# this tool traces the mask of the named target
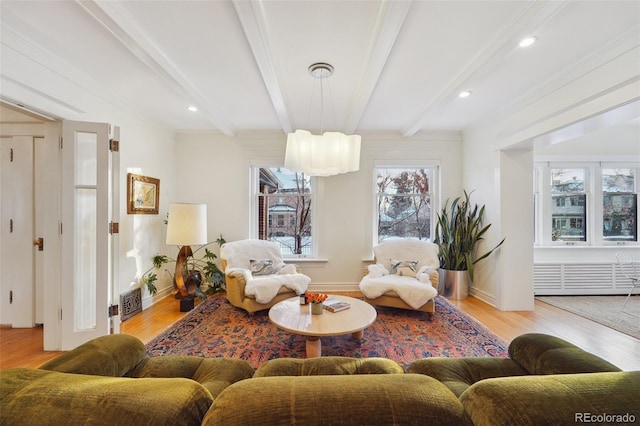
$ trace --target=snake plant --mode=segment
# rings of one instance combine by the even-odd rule
[[[456,197],[449,206],[448,200],[438,216],[438,222],[436,228],[435,241],[439,246],[440,267],[445,270],[468,271],[471,281],[473,281],[473,274],[474,264],[486,258],[504,242],[504,238],[492,249],[480,256],[475,256],[476,246],[492,224],[482,225],[485,210],[485,206],[480,207],[476,204],[472,206],[470,202],[470,196],[472,192],[468,193],[464,190],[464,197]]]

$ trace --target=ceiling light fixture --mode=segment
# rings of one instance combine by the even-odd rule
[[[304,173],[310,176],[330,176],[359,170],[361,137],[357,135],[346,135],[340,132],[323,132],[324,120],[324,93],[323,84],[325,79],[333,74],[334,67],[327,63],[314,63],[307,69],[313,77],[320,79],[321,115],[321,124],[320,135],[312,135],[310,131],[297,129],[294,133],[288,133],[285,157],[285,167],[291,170]]]
[[[536,36],[529,36],[524,38],[519,42],[519,46],[525,48],[523,47],[528,47],[534,44],[538,39]]]
[[[198,110],[199,109],[195,106],[191,105],[187,107],[187,110],[191,112],[197,112]]]
[[[464,91],[460,92],[458,96],[461,98],[465,98],[469,97],[472,93],[473,92],[466,90],[468,91]]]

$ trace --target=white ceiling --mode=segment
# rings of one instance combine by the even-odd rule
[[[327,80],[331,96],[325,91],[324,129],[347,132],[390,131],[409,137],[423,130],[457,130],[499,118],[565,83],[615,50],[638,44],[640,37],[640,1],[381,1],[371,0],[205,1],[0,1],[1,30],[0,94],[61,118],[80,119],[94,107],[96,96],[128,111],[134,111],[179,130],[218,130],[228,135],[259,130],[281,130],[286,133],[301,127],[317,131],[321,126],[318,82],[306,70],[312,62],[329,62],[335,67],[335,74]],[[534,34],[540,41],[529,48],[518,48],[519,39]],[[462,90],[472,90],[472,96],[461,100],[457,95]],[[187,112],[187,105],[197,105],[198,113]]]

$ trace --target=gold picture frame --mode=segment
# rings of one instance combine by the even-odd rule
[[[127,214],[158,214],[159,206],[159,200],[160,180],[155,178],[148,177],[131,173],[127,173]]]

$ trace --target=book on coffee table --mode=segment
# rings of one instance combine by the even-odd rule
[[[323,301],[324,309],[325,309],[331,312],[337,312],[345,310],[350,308],[350,304],[346,302],[335,299],[328,298],[324,303]]]

